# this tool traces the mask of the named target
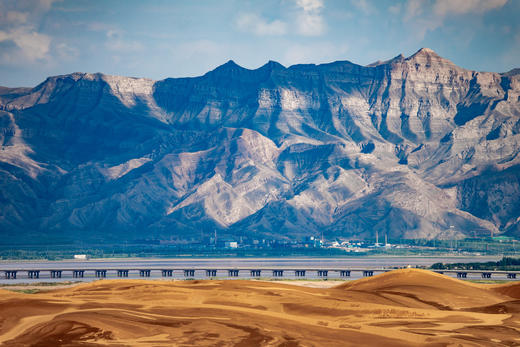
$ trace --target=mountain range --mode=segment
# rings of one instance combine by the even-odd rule
[[[435,238],[444,239],[498,235],[520,236],[520,69],[499,73],[471,71],[458,66],[425,47],[409,57],[400,56],[364,66],[345,61],[317,65],[308,64],[285,67],[273,60],[253,71],[230,61],[199,77],[157,80],[82,73],[50,77],[34,88],[0,88],[0,233],[3,242],[54,242],[58,240],[161,240],[180,243],[195,242],[216,232],[233,238],[294,240],[323,233],[326,239],[364,239],[385,234],[390,238]]]

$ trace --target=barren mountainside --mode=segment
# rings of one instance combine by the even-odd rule
[[[503,74],[471,71],[457,66],[426,48],[413,55],[362,66],[346,61],[317,65],[295,65],[287,68],[272,61],[255,70],[244,69],[231,61],[200,77],[154,80],[82,73],[51,77],[34,88],[0,88],[0,231],[4,241],[71,239],[114,240],[153,239],[194,241],[218,232],[253,239],[263,238],[292,239],[324,232],[326,238],[372,238],[376,231],[394,238],[447,238],[520,233],[520,73],[518,69]]]

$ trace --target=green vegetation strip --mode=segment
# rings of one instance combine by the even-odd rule
[[[452,263],[448,264],[440,263],[436,263],[431,266],[431,269],[440,270],[472,270],[505,271],[520,271],[520,258],[503,257],[501,260],[495,262],[491,261],[487,262],[460,263]]]

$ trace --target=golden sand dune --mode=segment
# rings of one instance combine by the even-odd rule
[[[104,280],[39,294],[22,294],[0,290],[0,346],[288,346],[499,346],[520,344],[520,286],[515,284],[497,286],[471,284],[426,271],[409,269],[396,271],[330,288],[310,288],[273,282],[231,280],[223,281],[170,281]]]
[[[427,307],[431,306],[440,308],[455,309],[486,305],[503,302],[505,299],[498,290],[494,291],[489,290],[490,286],[484,286],[459,280],[433,272],[414,269],[409,269],[405,270],[395,271],[379,275],[375,281],[374,278],[365,278],[357,281],[347,282],[337,287],[352,291],[361,291],[365,293],[370,293],[393,299],[401,305],[412,305],[409,307]]]

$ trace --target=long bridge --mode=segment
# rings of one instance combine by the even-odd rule
[[[167,278],[172,277],[189,279],[194,278],[285,278],[319,278],[326,279],[330,277],[344,279],[352,277],[354,273],[361,277],[370,277],[376,274],[395,270],[388,268],[314,268],[276,267],[263,268],[251,267],[230,267],[226,268],[202,267],[181,268],[177,267],[127,267],[121,266],[119,267],[106,267],[94,268],[88,267],[66,268],[48,268],[42,269],[32,268],[0,269],[0,274],[4,274],[4,279],[15,279],[19,278],[38,279],[42,276],[55,279],[64,277],[81,278],[114,278],[141,277],[145,278],[159,276]],[[513,280],[520,276],[520,271],[484,270],[429,270],[441,274],[454,275],[458,278],[465,279],[470,275],[478,275],[485,280],[497,277]]]

